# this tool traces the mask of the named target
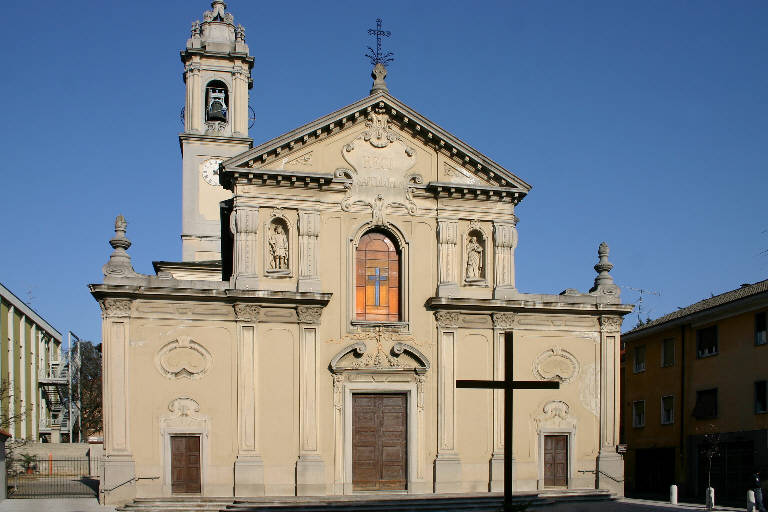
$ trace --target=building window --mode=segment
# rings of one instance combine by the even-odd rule
[[[645,346],[639,346],[634,348],[634,373],[645,371],[646,367],[645,350]]]
[[[768,396],[767,381],[763,380],[761,381],[757,381],[754,383],[755,391],[755,413],[764,413],[768,412]]]
[[[697,391],[696,401],[693,412],[693,416],[698,419],[708,419],[717,418],[718,414],[718,399],[717,401],[718,392],[717,388],[712,389]]]
[[[718,338],[717,325],[697,330],[697,357],[702,358],[712,356],[718,354]]]
[[[206,87],[206,98],[205,121],[210,122],[216,121],[226,123],[228,119],[228,93],[227,86],[221,81],[215,80],[208,83]]]
[[[356,250],[356,277],[355,288],[356,320],[387,322],[396,322],[400,320],[400,288],[399,284],[400,268],[400,254],[395,242],[382,232],[370,232],[362,236]]]
[[[662,345],[662,352],[661,367],[669,367],[674,365],[674,339],[670,338],[663,340]]]
[[[645,401],[634,401],[633,404],[633,427],[637,428],[644,427],[645,423]]]
[[[674,421],[674,414],[673,407],[674,403],[673,396],[663,396],[661,400],[661,424],[672,424]]]
[[[755,345],[763,345],[768,343],[768,337],[766,317],[766,312],[760,312],[755,315]]]

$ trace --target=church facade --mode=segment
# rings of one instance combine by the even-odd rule
[[[366,98],[255,147],[248,137],[248,93],[253,62],[244,33],[221,0],[215,0],[181,52],[186,86],[185,128],[180,137],[183,159],[183,253],[181,262],[155,262],[156,275],[138,275],[131,266],[125,218],[118,217],[103,282],[89,287],[103,309],[105,462],[102,489],[106,503],[122,503],[137,497],[177,496],[345,495],[360,492],[452,493],[502,491],[504,455],[513,457],[513,487],[520,491],[600,488],[623,493],[623,459],[617,451],[619,423],[619,355],[621,319],[632,307],[621,303],[605,243],[600,246],[594,286],[588,293],[569,289],[558,295],[521,293],[515,286],[516,208],[531,186],[393,97],[386,87],[384,65],[374,67],[372,89]],[[456,389],[456,379],[503,379],[505,337],[512,333],[516,379],[560,381],[560,390],[518,390],[513,411],[513,446],[504,446],[503,391]]]

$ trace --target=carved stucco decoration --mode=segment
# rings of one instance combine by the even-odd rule
[[[256,305],[250,304],[234,304],[235,319],[239,321],[254,322],[258,321],[260,312],[260,307]]]
[[[570,414],[570,407],[566,402],[559,400],[553,400],[545,403],[534,418],[538,430],[545,428],[552,429],[575,430],[576,426],[576,420]]]
[[[601,331],[606,332],[620,332],[621,327],[622,323],[622,318],[618,316],[600,316],[600,323]]]
[[[349,212],[356,203],[371,207],[374,225],[386,225],[386,211],[389,206],[402,206],[412,215],[416,213],[418,208],[412,197],[413,186],[424,182],[421,175],[409,172],[416,162],[415,149],[407,145],[401,136],[390,127],[390,120],[382,105],[369,112],[366,122],[367,129],[342,148],[342,156],[353,168],[336,170],[337,177],[348,177],[351,182],[346,186],[347,192],[341,203],[341,209]]]
[[[394,343],[388,351],[384,349],[381,341],[377,341],[375,350],[368,352],[368,345],[361,341],[346,347],[337,353],[331,360],[329,367],[332,373],[339,374],[348,370],[400,370],[413,371],[419,374],[423,374],[430,369],[430,362],[423,353],[411,345],[400,342]],[[401,357],[407,352],[408,357]]]
[[[453,311],[436,311],[435,314],[435,318],[437,323],[440,328],[454,328],[459,327],[460,323],[461,317],[460,313]]]
[[[579,380],[579,397],[582,405],[596,417],[599,417],[599,408],[600,396],[598,384],[598,370],[596,364],[589,364],[584,367]]]
[[[283,159],[281,168],[291,167],[292,168],[300,168],[310,167],[312,164],[313,152],[311,151],[293,158],[290,157]]]
[[[554,347],[543,352],[537,356],[533,363],[533,374],[540,379],[545,380],[556,380],[562,383],[567,383],[576,378],[579,372],[579,363],[575,356],[569,352],[558,347]]]
[[[451,182],[466,184],[485,184],[484,182],[465,170],[456,168],[444,162],[444,172]]]
[[[518,314],[511,312],[501,312],[492,314],[493,324],[494,328],[505,329],[511,329],[514,325]]]
[[[212,364],[212,356],[206,348],[193,340],[188,336],[180,336],[175,340],[165,344],[158,352],[155,359],[156,366],[161,374],[170,379],[198,379],[202,377],[209,371]]]
[[[298,306],[296,310],[299,323],[315,324],[319,324],[322,314],[323,308],[318,306]]]
[[[170,413],[160,418],[161,430],[166,430],[169,428],[173,428],[177,430],[185,427],[189,427],[196,431],[200,431],[204,436],[208,437],[208,431],[207,427],[208,419],[206,416],[199,413],[200,409],[199,403],[189,397],[180,397],[171,401],[168,406]]]
[[[125,299],[118,299],[109,298],[99,301],[102,310],[102,314],[104,318],[126,317],[130,316],[131,310],[131,300]]]

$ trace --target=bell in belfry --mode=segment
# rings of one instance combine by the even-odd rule
[[[208,90],[208,98],[206,112],[206,121],[218,121],[227,122],[226,89],[210,87]]]

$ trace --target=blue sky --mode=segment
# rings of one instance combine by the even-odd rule
[[[768,130],[768,1],[698,1],[354,2],[263,2],[235,0],[228,3],[256,59],[250,103],[259,118],[249,134],[257,144],[366,96],[371,83],[365,49],[371,42],[366,32],[380,16],[392,34],[384,46],[396,54],[387,79],[391,94],[531,183],[534,188],[518,209],[517,287],[526,292],[557,293],[566,288],[590,288],[598,243],[608,241],[617,284],[662,292],[645,300],[651,318],[701,299],[768,276],[768,218],[766,210]],[[72,330],[84,338],[100,341],[100,312],[85,285],[101,281],[116,213],[126,215],[134,268],[151,274],[151,261],[181,259],[181,157],[177,139],[184,88],[178,51],[184,46],[191,24],[210,5],[205,1],[113,2],[12,2],[4,7],[2,97],[0,216],[0,280],[62,332]],[[638,294],[624,290],[625,302],[635,302]]]

